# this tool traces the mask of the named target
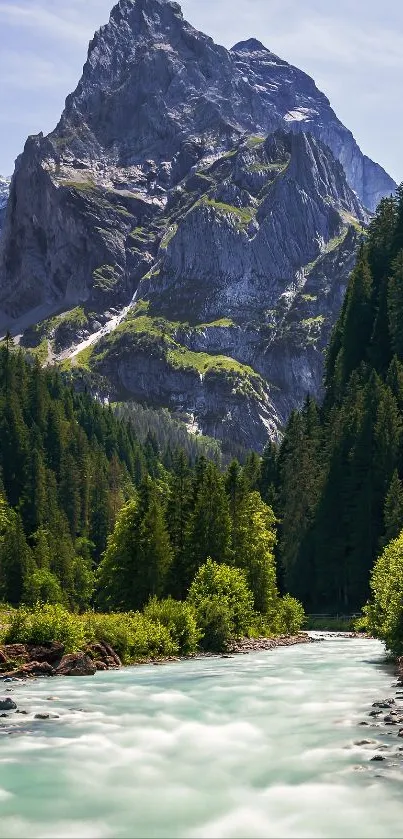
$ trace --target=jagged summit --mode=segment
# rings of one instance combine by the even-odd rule
[[[270,50],[266,47],[258,40],[254,38],[250,38],[250,39],[239,42],[232,47],[230,51],[233,53],[239,53],[244,52],[248,53],[259,52],[270,52]]]
[[[71,359],[72,368],[80,368],[80,345],[85,352],[85,367],[109,383],[111,399],[132,397],[190,413],[203,432],[261,447],[269,432],[273,437],[307,392],[319,396],[323,369],[323,348],[339,310],[360,233],[380,198],[394,191],[395,183],[379,166],[365,157],[311,77],[274,55],[255,38],[238,43],[230,52],[184,20],[179,6],[166,0],[121,0],[91,42],[81,78],[52,134],[30,137],[16,164],[0,245],[0,326],[20,335],[29,325],[44,321],[31,339],[49,341],[47,358]]]

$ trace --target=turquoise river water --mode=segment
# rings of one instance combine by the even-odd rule
[[[403,837],[403,769],[399,762],[370,763],[382,743],[398,748],[400,740],[381,729],[361,727],[359,723],[367,718],[372,702],[394,695],[392,671],[385,666],[382,645],[372,640],[331,638],[324,642],[223,659],[213,658],[156,666],[129,668],[81,679],[66,678],[11,685],[16,703],[30,714],[3,721],[0,739],[0,836],[79,839],[143,837],[197,838],[222,837]],[[33,720],[33,713],[59,714],[59,719]],[[364,739],[374,741],[366,745],[355,745]]]

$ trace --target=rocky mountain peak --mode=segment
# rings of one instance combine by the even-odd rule
[[[111,383],[108,396],[119,399],[130,396],[192,414],[203,432],[255,447],[263,446],[268,433],[275,437],[292,409],[309,393],[319,395],[322,380],[324,347],[339,310],[360,235],[379,199],[393,191],[396,184],[378,165],[366,158],[309,76],[273,54],[256,39],[244,40],[228,51],[185,21],[178,5],[167,0],[121,0],[89,45],[87,61],[76,90],[68,97],[59,124],[49,136],[30,137],[16,164],[0,245],[0,325],[35,342],[43,334],[45,357],[70,362],[72,371],[80,371],[83,349],[85,369]],[[26,327],[43,322],[30,338]]]
[[[260,41],[254,38],[249,39],[244,41],[239,42],[231,48],[231,53],[263,53],[261,52],[267,53],[271,51],[260,42]]]

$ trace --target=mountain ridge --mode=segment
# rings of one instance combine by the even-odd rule
[[[231,436],[238,425],[248,446],[262,448],[268,433],[277,437],[290,409],[301,403],[308,389],[320,393],[324,346],[339,310],[357,244],[369,216],[364,199],[372,204],[396,185],[377,164],[368,165],[349,131],[343,127],[313,80],[251,39],[227,50],[186,22],[177,4],[160,0],[121,0],[90,44],[81,80],[69,98],[57,127],[48,137],[30,137],[16,164],[0,248],[0,321],[17,333],[42,320],[34,335],[51,342],[44,356],[80,368],[82,351],[86,366],[108,379],[111,393],[168,405],[175,410],[193,415],[204,433]],[[135,314],[140,301],[148,303],[147,320]],[[172,399],[162,383],[164,377],[171,381]],[[223,319],[235,321],[233,326],[214,326]],[[32,331],[22,338],[27,346],[33,341]],[[212,363],[194,357],[211,355]],[[213,360],[228,357],[228,365]]]

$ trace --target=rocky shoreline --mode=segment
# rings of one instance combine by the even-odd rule
[[[395,690],[395,696],[379,700],[373,703],[371,709],[368,713],[369,720],[363,720],[358,724],[367,732],[372,735],[371,739],[367,738],[356,742],[355,745],[368,747],[373,753],[369,759],[370,763],[378,764],[382,763],[386,769],[391,768],[402,768],[403,764],[403,657],[397,659],[395,673],[397,680],[392,686]]]
[[[11,644],[0,647],[0,680],[4,682],[42,677],[69,676],[94,676],[96,672],[117,669],[124,666],[116,651],[106,642],[100,642],[90,645],[83,651],[72,654],[66,654],[63,645],[57,642],[37,646],[18,644]],[[162,665],[162,664],[208,657],[219,658],[227,658],[235,655],[246,654],[304,643],[311,643],[318,639],[312,638],[306,632],[293,636],[281,636],[273,638],[241,639],[232,642],[225,653],[215,653],[201,652],[195,655],[180,657],[149,658],[134,662],[130,666],[138,666],[148,664]]]

